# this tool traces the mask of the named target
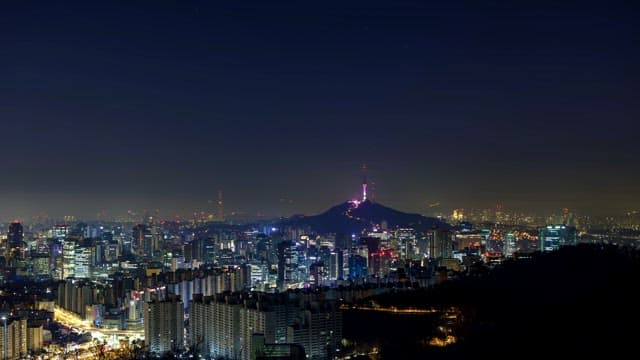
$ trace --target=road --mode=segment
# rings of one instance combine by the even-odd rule
[[[76,328],[85,332],[98,333],[107,336],[113,335],[140,338],[144,338],[144,330],[130,330],[108,329],[95,327],[87,321],[81,320],[78,315],[61,308],[56,305],[54,309],[54,317],[55,321],[69,327]]]

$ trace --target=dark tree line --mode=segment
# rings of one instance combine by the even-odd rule
[[[640,295],[638,291],[640,280],[640,253],[633,249],[604,245],[580,245],[561,249],[555,252],[535,254],[532,258],[505,262],[496,269],[486,272],[479,271],[474,274],[427,289],[381,295],[374,300],[384,304],[400,304],[404,306],[434,306],[444,308],[453,304],[461,310],[460,322],[455,325],[458,343],[440,350],[393,335],[399,332],[389,328],[380,327],[389,340],[382,348],[383,359],[442,358],[466,358],[470,357],[509,358],[558,355],[579,356],[634,354],[637,350],[640,321]],[[414,332],[428,334],[426,328],[412,324]]]

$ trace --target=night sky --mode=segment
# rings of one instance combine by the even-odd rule
[[[376,182],[376,200],[401,210],[426,213],[456,208],[503,207],[540,212],[567,208],[590,214],[616,214],[640,207],[639,133],[640,5],[599,1],[368,1],[254,1],[150,2],[133,5],[128,2],[13,2],[0,7],[0,131],[1,135],[0,214],[2,218],[27,217],[39,213],[93,217],[100,209],[117,216],[127,210],[158,209],[166,216],[206,209],[222,188],[226,210],[269,215],[311,214],[358,195],[362,163],[367,163],[369,177]],[[440,208],[427,207],[439,201]]]

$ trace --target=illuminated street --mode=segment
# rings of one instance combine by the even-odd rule
[[[86,321],[81,320],[76,314],[65,310],[55,305],[54,311],[55,321],[66,326],[86,332],[90,332],[93,338],[103,339],[104,338],[111,338],[115,335],[118,339],[122,338],[137,339],[144,339],[144,330],[130,330],[108,329],[99,328],[92,326]]]
[[[347,305],[342,305],[341,308],[343,310],[347,310],[349,309],[354,310],[371,311],[391,313],[400,314],[432,314],[440,312],[440,310],[434,309],[401,308],[398,308],[393,306],[389,307],[373,306]]]

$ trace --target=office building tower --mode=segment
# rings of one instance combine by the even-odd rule
[[[7,240],[5,246],[5,257],[7,260],[12,262],[12,260],[21,256],[22,250],[25,246],[24,241],[24,236],[23,227],[20,222],[14,221],[9,226],[7,236]]]
[[[75,264],[74,275],[75,278],[89,278],[93,267],[93,261],[95,253],[95,247],[88,246],[85,244],[79,244],[75,247],[74,266]]]
[[[55,239],[58,239],[62,240],[66,238],[69,235],[70,231],[70,226],[67,224],[57,224],[52,227],[51,232],[51,237]]]
[[[117,260],[121,253],[121,248],[119,243],[115,241],[111,241],[104,245],[104,262],[109,263],[113,262]]]
[[[576,228],[574,227],[563,225],[548,225],[548,226],[541,228],[539,234],[539,245],[541,251],[553,251],[565,246],[575,246],[577,242]]]
[[[516,250],[516,235],[510,232],[504,236],[503,243],[503,253],[505,257],[512,257],[514,253]]]
[[[330,253],[329,268],[329,278],[332,280],[344,280],[344,253],[342,249],[337,248]]]
[[[397,241],[398,245],[397,252],[400,259],[405,260],[415,260],[420,259],[420,253],[417,239],[415,229],[405,228],[403,229],[399,229],[395,231],[395,237]]]
[[[9,230],[7,236],[7,241],[11,247],[23,247],[24,236],[23,227],[20,222],[14,221],[9,226]]]
[[[49,266],[50,266],[50,258],[48,254],[44,254],[32,253],[30,257],[31,257],[31,261],[32,265],[33,273],[34,276],[40,278],[49,277],[51,273]]]
[[[429,257],[435,260],[448,259],[452,258],[453,248],[452,236],[450,231],[446,229],[434,228],[428,233],[429,249]]]
[[[131,246],[133,252],[140,256],[152,257],[154,248],[153,245],[153,235],[150,228],[146,225],[142,224],[138,224],[132,228],[132,237]]]
[[[76,240],[69,238],[63,241],[62,249],[63,247],[62,262],[62,279],[66,279],[71,277],[75,277],[75,262],[76,258],[75,256],[76,246]]]
[[[285,290],[292,285],[296,284],[301,280],[298,271],[297,243],[293,241],[284,241],[278,244],[278,286],[281,290]]]
[[[350,256],[348,261],[349,265],[349,269],[348,274],[349,279],[363,278],[367,278],[367,258],[356,254]]]

